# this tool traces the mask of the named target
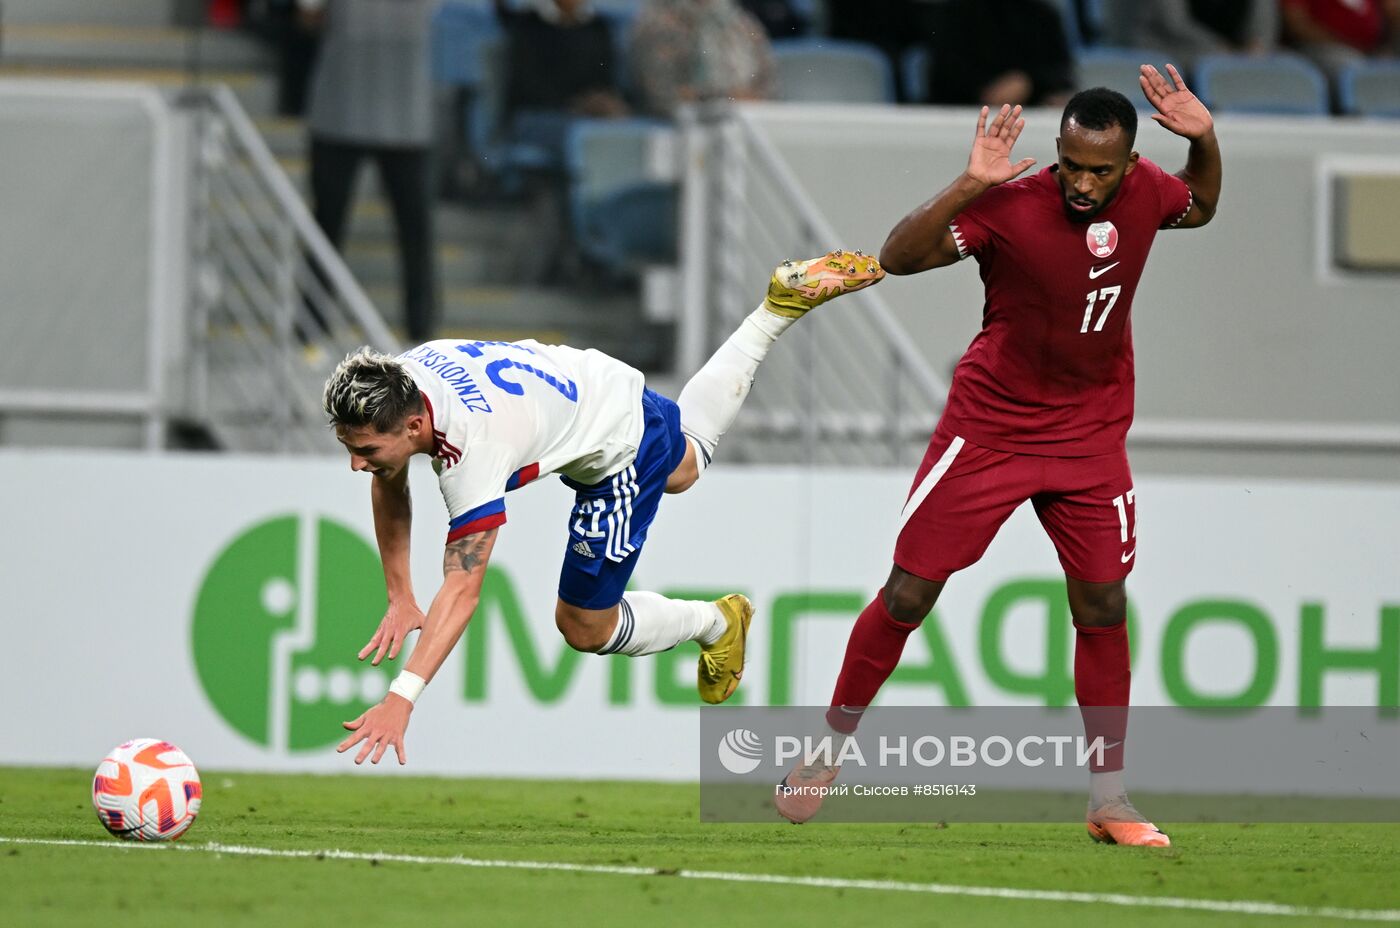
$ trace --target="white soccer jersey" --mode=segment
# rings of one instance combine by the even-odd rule
[[[643,434],[642,373],[598,351],[541,344],[531,339],[517,342],[437,340],[419,346],[399,356],[424,395],[434,434],[434,466],[449,514],[449,541],[505,523],[504,493],[554,471],[583,484],[594,484],[627,468],[633,461]]]

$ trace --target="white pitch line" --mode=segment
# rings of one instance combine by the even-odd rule
[[[0,836],[0,844],[87,847],[115,850],[133,850],[197,852],[254,857],[298,859],[326,859],[457,866],[470,868],[545,871],[632,876],[664,876],[684,879],[836,889],[848,889],[1001,899],[1018,901],[1055,902],[1185,910],[1234,914],[1377,922],[1400,922],[1400,909],[1379,910],[1297,906],[1250,900],[1236,901],[979,886],[733,872],[679,870],[651,867],[604,865],[546,861],[504,860],[325,850],[291,850],[210,843],[200,844],[151,844],[134,842],[17,838]]]

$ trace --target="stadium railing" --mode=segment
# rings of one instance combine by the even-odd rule
[[[1139,389],[1140,415],[1128,439],[1148,463],[1177,469],[1187,457],[1230,472],[1392,474],[1400,444],[1393,385],[1373,332],[1394,320],[1395,273],[1351,272],[1333,262],[1334,225],[1345,218],[1327,199],[1338,178],[1359,172],[1387,177],[1397,173],[1393,124],[1370,121],[1227,118],[1234,167],[1230,206],[1207,231],[1174,240],[1154,254],[1144,305],[1139,324],[1150,333],[1138,346],[1138,363],[1154,372]],[[684,310],[677,371],[693,371],[754,305],[776,259],[817,255],[833,246],[878,244],[894,218],[966,164],[966,133],[976,111],[933,108],[805,107],[748,103],[687,129],[687,181],[681,212]],[[746,461],[859,465],[917,463],[942,404],[941,381],[929,371],[946,372],[976,329],[950,313],[926,312],[927,306],[981,306],[986,296],[974,267],[942,272],[922,290],[895,281],[850,296],[797,325],[769,356],[733,433]],[[1042,111],[1029,121],[1022,147],[1029,153],[1052,152],[1057,114]],[[1168,132],[1139,134],[1144,155],[1169,165],[1185,148]],[[1332,316],[1318,307],[1346,308],[1338,334],[1329,342]],[[1257,352],[1247,341],[1266,331],[1272,340],[1269,352]],[[1214,329],[1221,307],[1230,307],[1231,327]],[[1282,227],[1273,213],[1315,219]],[[1254,402],[1247,392],[1267,382],[1269,392]],[[1348,379],[1330,380],[1334,369],[1347,369]],[[1238,337],[1224,364],[1223,344]],[[1315,322],[1328,328],[1296,335]],[[839,123],[840,136],[822,129]]]
[[[171,94],[139,83],[0,80],[0,153],[13,181],[0,197],[1,238],[9,242],[0,263],[7,290],[5,337],[0,342],[0,422],[6,444],[160,448],[194,446],[246,452],[315,452],[336,448],[318,405],[322,382],[337,359],[363,342],[393,351],[396,339],[326,238],[232,91],[221,85],[194,85]]]
[[[843,297],[843,312],[817,313],[792,330],[764,361],[761,388],[754,391],[725,443],[736,460],[870,466],[907,462],[911,449],[925,444],[933,416],[946,399],[946,384],[920,354],[876,288]],[[682,119],[685,176],[681,215],[681,300],[677,358],[679,371],[694,371],[758,303],[777,259],[811,257],[844,245],[833,223],[822,213],[768,138],[752,123],[747,106],[730,111],[688,111]]]
[[[193,116],[197,141],[192,180],[190,241],[193,285],[189,303],[191,416],[207,426],[221,448],[244,451],[311,452],[335,449],[320,408],[321,386],[332,367],[346,353],[365,342],[384,352],[397,350],[399,343],[320,228],[232,91],[221,85],[187,92],[180,102]]]

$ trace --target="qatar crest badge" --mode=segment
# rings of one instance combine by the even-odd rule
[[[1098,258],[1105,258],[1111,256],[1116,249],[1119,238],[1118,231],[1111,221],[1091,223],[1086,231],[1086,243],[1091,254]]]

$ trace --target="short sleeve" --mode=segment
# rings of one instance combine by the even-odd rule
[[[464,458],[450,466],[444,466],[438,473],[439,484],[449,515],[448,542],[496,527],[506,522],[504,495],[509,481],[515,470],[513,457],[506,446],[488,443],[473,443]]]
[[[1025,187],[1027,182],[1023,179],[992,187],[956,216],[949,225],[960,259],[984,254],[993,246],[1001,229],[1006,228],[1009,215],[1013,211],[1016,197]]]
[[[1187,215],[1192,205],[1193,197],[1190,188],[1181,178],[1163,171],[1154,164],[1157,176],[1157,184],[1161,205],[1158,228],[1163,229],[1175,228]]]
[[[990,231],[982,215],[976,210],[968,209],[956,216],[949,226],[960,260],[984,251],[991,238]]]

